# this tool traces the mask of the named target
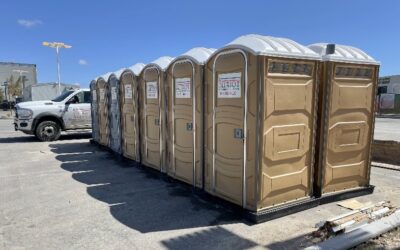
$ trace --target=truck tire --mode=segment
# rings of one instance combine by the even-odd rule
[[[35,134],[38,139],[42,141],[53,141],[57,140],[60,136],[61,134],[61,130],[60,126],[56,122],[50,121],[43,121],[37,126]]]

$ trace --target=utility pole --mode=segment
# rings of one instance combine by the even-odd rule
[[[42,45],[45,46],[56,49],[56,56],[57,68],[58,86],[58,91],[60,95],[61,93],[61,85],[60,87],[61,82],[60,69],[60,65],[59,52],[61,48],[65,48],[68,49],[72,47],[71,45],[68,45],[61,42],[43,42]]]

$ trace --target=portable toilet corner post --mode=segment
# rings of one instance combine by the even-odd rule
[[[96,83],[98,95],[98,107],[99,135],[99,143],[103,146],[109,147],[109,141],[108,116],[108,110],[106,92],[106,87],[108,79],[110,73],[106,74],[101,76],[97,79],[97,85]]]
[[[120,102],[121,124],[121,133],[122,155],[127,158],[135,161],[140,163],[140,148],[139,117],[138,82],[138,76],[145,65],[141,63],[138,63],[129,68],[121,70],[115,74],[120,78]]]
[[[379,63],[367,54],[359,49],[350,46],[320,43],[307,46],[311,49],[321,55],[322,59],[320,102],[319,137],[317,148],[319,152],[316,159],[315,184],[315,190],[316,196],[324,196],[343,195],[348,198],[350,193],[354,196],[373,192],[373,188],[370,184],[371,150],[374,128],[374,112],[378,78]]]
[[[114,72],[109,77],[106,87],[106,95],[107,101],[108,111],[109,145],[110,149],[119,155],[121,153],[121,149],[120,116],[120,101],[119,80]]]
[[[167,95],[167,118],[168,122],[167,127],[168,134],[167,139],[167,157],[166,168],[168,175],[174,178],[190,184],[196,187],[203,188],[203,87],[204,64],[216,49],[198,48],[194,48],[177,57],[172,61],[167,70],[167,81],[166,85]]]
[[[140,77],[139,92],[140,100],[140,110],[141,122],[140,127],[141,141],[140,143],[142,164],[160,171],[165,172],[166,144],[165,145],[166,127],[166,118],[165,109],[166,105],[165,86],[165,71],[169,65],[173,58],[169,57],[161,57],[145,66],[142,71]]]
[[[99,136],[100,130],[99,132],[98,112],[98,95],[96,83],[97,83],[97,78],[90,82],[91,100],[91,107],[92,127],[92,137],[94,141],[98,143],[99,141]]]
[[[299,207],[298,202],[312,204],[312,177],[314,134],[316,115],[317,66],[321,57],[311,50],[289,39],[255,35],[245,35],[236,39],[213,54],[207,62],[205,70],[205,96],[206,100],[205,117],[205,191],[239,205],[250,211],[277,211],[284,207],[292,206]]]

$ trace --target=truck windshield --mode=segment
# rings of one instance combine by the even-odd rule
[[[53,99],[51,100],[55,102],[59,102],[63,101],[63,100],[74,92],[73,90],[69,90],[71,91],[67,91],[63,93],[57,97]]]

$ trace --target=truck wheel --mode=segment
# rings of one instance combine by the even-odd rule
[[[35,133],[37,138],[42,141],[53,141],[57,140],[60,136],[61,135],[61,131],[60,127],[56,122],[50,121],[43,121],[38,125],[36,129],[36,133]]]

